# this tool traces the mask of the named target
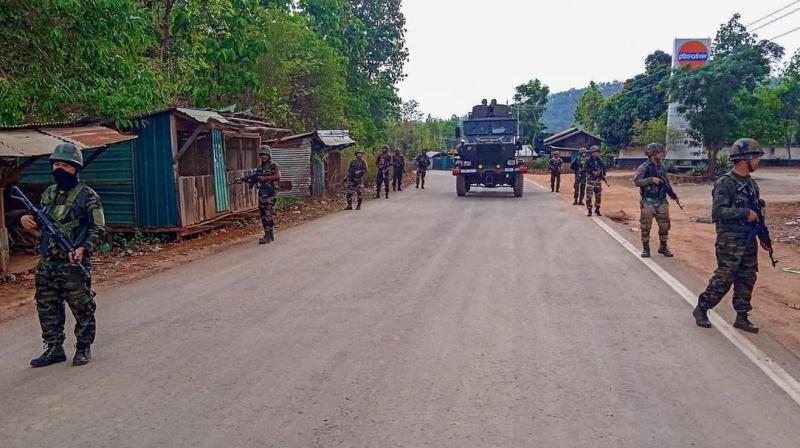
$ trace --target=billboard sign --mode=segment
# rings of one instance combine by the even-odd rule
[[[667,138],[667,160],[681,160],[698,161],[706,158],[703,148],[692,144],[687,133],[688,124],[684,116],[678,112],[678,103],[670,103],[668,111],[667,125],[669,130]],[[694,69],[704,66],[710,57],[711,38],[700,38],[698,39],[675,39],[673,50],[673,68],[681,68],[686,67]]]

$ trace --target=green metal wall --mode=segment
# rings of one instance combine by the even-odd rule
[[[173,228],[179,226],[179,220],[177,204],[176,182],[174,177],[170,112],[166,111],[138,121],[132,130],[137,134],[136,149],[134,156],[134,169],[135,191],[137,199],[138,227],[143,228]]]
[[[133,147],[135,140],[113,144],[87,166],[80,174],[81,179],[97,192],[103,205],[108,226],[136,226],[136,200],[133,183]],[[53,183],[51,164],[47,158],[43,156],[22,173],[20,180],[22,184],[29,184],[48,185]],[[90,157],[94,151],[84,151],[84,158]]]

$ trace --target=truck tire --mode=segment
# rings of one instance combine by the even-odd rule
[[[524,186],[524,175],[520,173],[516,175],[514,182],[514,197],[521,197],[523,196]]]
[[[456,184],[457,196],[461,197],[466,195],[466,184],[464,176],[463,176],[458,175],[456,180]]]

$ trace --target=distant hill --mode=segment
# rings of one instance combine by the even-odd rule
[[[546,124],[549,132],[556,133],[570,127],[573,122],[574,113],[578,102],[584,93],[588,90],[588,85],[586,88],[578,89],[571,89],[567,91],[555,93],[550,95],[543,118],[544,123]],[[606,98],[621,91],[624,83],[620,81],[597,84]]]

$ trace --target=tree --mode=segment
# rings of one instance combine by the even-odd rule
[[[544,85],[538,78],[516,87],[516,92],[514,96],[515,103],[512,108],[514,112],[518,113],[521,126],[527,131],[525,134],[529,141],[535,143],[539,134],[546,128],[542,120],[550,92],[549,86]]]
[[[788,154],[790,161],[792,158],[791,149],[792,143],[800,141],[800,71],[791,71],[787,71],[776,90],[777,97],[780,105],[778,115],[782,132],[782,140],[787,149]],[[800,50],[795,56],[795,60],[799,60]]]
[[[597,133],[600,128],[599,123],[601,114],[606,102],[602,93],[599,89],[596,83],[592,81],[587,92],[580,99],[577,106],[574,118],[576,122],[585,128],[589,132]]]
[[[689,124],[688,133],[695,144],[705,145],[709,153],[709,176],[714,175],[719,151],[724,144],[730,141],[731,133],[737,119],[737,97],[742,89],[751,93],[758,84],[770,74],[770,63],[758,48],[750,45],[743,45],[724,55],[715,57],[704,66],[696,69],[682,69],[673,76],[671,84],[673,97],[680,104],[678,111],[684,114]]]
[[[638,120],[634,123],[632,131],[632,143],[639,146],[645,146],[654,142],[666,144],[667,136],[667,116],[665,112],[661,117],[646,121],[640,121]]]
[[[732,131],[732,139],[743,137],[753,138],[764,144],[781,144],[784,139],[784,128],[779,117],[781,110],[781,102],[778,88],[773,87],[768,83],[764,83],[751,92],[744,90],[739,91],[734,98],[736,113],[736,117]]]

